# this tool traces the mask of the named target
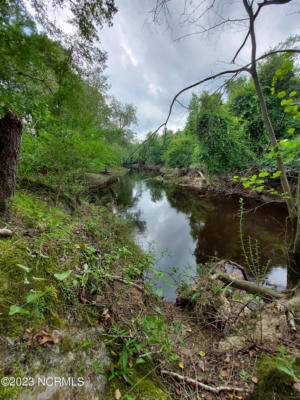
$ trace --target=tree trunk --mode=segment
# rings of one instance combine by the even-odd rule
[[[299,193],[300,187],[298,186],[296,199],[293,198],[291,189],[288,180],[284,164],[279,151],[277,139],[269,115],[259,79],[257,71],[256,50],[256,39],[254,25],[255,19],[259,13],[253,13],[253,2],[249,4],[248,0],[243,0],[244,5],[249,17],[249,32],[251,39],[251,67],[248,71],[251,75],[253,80],[260,105],[265,126],[269,136],[271,144],[276,153],[275,158],[278,169],[281,173],[280,178],[283,191],[287,196],[286,199],[286,203],[290,220],[292,225],[292,234],[291,243],[289,251],[288,264],[288,286],[292,287],[295,282],[300,280],[300,260],[299,256],[300,250],[300,239],[299,224],[300,226]]]
[[[11,110],[8,110],[5,116],[0,121],[0,212],[5,212],[7,201],[12,200],[14,195],[19,154],[21,146],[22,125],[16,115],[15,116]]]

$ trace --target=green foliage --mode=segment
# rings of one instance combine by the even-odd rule
[[[38,178],[55,188],[59,192],[71,192],[73,187],[81,185],[83,172],[102,169],[117,165],[131,148],[130,140],[134,137],[129,127],[136,122],[135,109],[131,104],[123,105],[116,101],[109,105],[106,95],[108,86],[101,70],[102,62],[83,66],[76,52],[76,46],[66,47],[63,40],[63,33],[55,42],[45,34],[38,32],[33,21],[19,2],[7,1],[0,18],[0,49],[2,60],[0,67],[0,117],[10,108],[23,121],[23,142],[19,170],[20,176]],[[97,31],[95,25],[91,25],[92,21],[102,24],[106,22],[110,23],[115,10],[113,1],[86,2],[82,9],[77,2],[70,6],[75,18],[73,22],[85,34],[85,40],[93,40]],[[38,1],[33,5],[44,8],[42,2]],[[66,6],[68,1],[60,2],[60,6]],[[47,19],[42,12],[44,23],[47,24]],[[123,121],[120,127],[119,120]]]
[[[114,354],[117,347],[119,348],[117,362],[111,365],[111,373],[108,379],[111,380],[117,377],[123,377],[131,385],[135,385],[134,376],[139,365],[146,363],[146,361],[153,363],[153,354],[159,354],[161,360],[163,358],[168,362],[174,362],[178,357],[172,348],[169,336],[170,332],[177,332],[178,341],[184,342],[180,336],[184,334],[186,326],[180,323],[170,326],[166,324],[163,316],[159,315],[146,315],[143,317],[138,316],[132,323],[130,332],[122,327],[118,324],[113,325],[111,329],[110,338],[106,343],[112,347]],[[135,335],[131,333],[134,329]]]
[[[234,168],[243,168],[250,164],[251,156],[251,152],[248,147],[244,133],[238,120],[231,115],[226,106],[222,105],[220,94],[209,95],[206,91],[198,99],[194,96],[190,105],[191,111],[187,125],[187,131],[199,140],[200,146],[200,162],[202,162],[210,173],[229,172]]]
[[[193,94],[189,105],[189,114],[184,132],[171,133],[166,132],[161,136],[152,137],[140,151],[138,157],[149,164],[158,164],[163,163],[173,167],[185,168],[203,165],[209,173],[215,174],[243,169],[251,165],[258,165],[262,170],[275,168],[276,161],[273,154],[280,151],[288,168],[297,168],[299,161],[299,137],[300,119],[298,109],[297,93],[300,92],[300,83],[298,70],[294,64],[293,55],[275,55],[269,57],[258,65],[258,72],[265,99],[276,136],[280,139],[279,149],[272,149],[271,153],[267,156],[269,138],[265,128],[258,99],[253,81],[243,76],[226,82],[226,103],[219,92],[211,95],[204,91],[200,96]],[[263,190],[263,182],[251,181],[243,183],[248,187]]]
[[[291,359],[287,357],[285,348],[282,345],[279,349],[280,356],[275,356],[273,357],[274,359],[277,363],[277,368],[281,371],[288,375],[290,377],[296,382],[300,382],[300,378],[299,367],[297,372],[296,367],[296,357],[295,357]]]
[[[272,400],[276,396],[281,399],[287,399],[295,396],[295,392],[293,388],[293,378],[284,372],[278,369],[278,361],[270,357],[266,357],[257,361],[257,369],[256,374],[258,378],[258,384],[256,389],[250,397],[251,400]]]
[[[177,132],[174,138],[170,144],[166,152],[163,154],[162,161],[164,161],[166,165],[173,167],[184,168],[188,168],[191,163],[191,159],[194,151],[193,139],[185,134],[184,132]]]

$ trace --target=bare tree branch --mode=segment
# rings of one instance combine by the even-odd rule
[[[258,5],[264,7],[262,6],[273,5],[282,5],[288,3],[293,0],[265,0],[261,3],[258,3]]]
[[[249,37],[250,33],[248,30],[246,37],[245,35],[245,38],[241,45],[235,54],[231,62],[234,64],[237,57],[245,45]]]
[[[246,21],[249,19],[247,18],[242,18],[240,19],[227,19],[220,22],[211,27],[207,28],[201,26],[202,30],[194,32],[188,33],[179,37],[174,40],[177,41],[178,41],[187,37],[198,35],[202,34],[207,33],[215,29],[230,23],[234,23],[236,24],[240,22]]]

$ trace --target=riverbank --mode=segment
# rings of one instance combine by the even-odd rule
[[[130,222],[118,218],[105,207],[91,205],[84,202],[71,213],[65,203],[57,204],[41,193],[19,190],[16,195],[12,211],[6,218],[1,220],[1,226],[11,230],[13,235],[1,239],[1,264],[0,277],[2,284],[0,313],[1,323],[0,329],[1,349],[0,378],[16,378],[25,385],[15,384],[0,387],[0,399],[37,399],[41,398],[78,399],[181,399],[246,399],[257,385],[263,385],[265,378],[256,375],[257,358],[265,360],[266,354],[278,356],[278,346],[283,343],[290,357],[299,343],[287,334],[284,341],[278,340],[272,346],[247,337],[239,347],[219,345],[228,337],[234,336],[232,331],[224,331],[190,308],[181,308],[172,302],[164,302],[159,294],[154,295],[143,277],[156,267],[155,261],[150,254],[145,254],[134,242]],[[223,297],[223,282],[207,281],[205,293],[192,294],[190,300],[198,305],[206,298],[216,298],[218,305],[228,297]],[[293,382],[272,363],[266,378],[273,375],[287,383],[289,393]],[[72,378],[73,385],[50,385],[54,378]],[[49,385],[36,384],[41,377],[48,378]],[[33,377],[33,385],[26,384],[26,377]],[[221,315],[223,311],[217,308],[215,313]]]
[[[252,199],[258,202],[265,203],[269,202],[276,203],[280,203],[284,204],[284,199],[270,193],[266,190],[272,188],[277,191],[280,187],[279,182],[272,180],[266,180],[266,189],[255,191],[244,187],[242,182],[239,180],[235,182],[232,176],[225,173],[217,176],[209,177],[204,171],[199,168],[193,168],[186,170],[182,170],[178,168],[171,168],[166,166],[146,164],[126,164],[126,168],[136,170],[141,170],[157,172],[157,180],[164,184],[170,183],[191,189],[198,192],[200,194],[210,194],[223,195],[233,197],[240,197]],[[252,176],[259,173],[256,168],[251,168],[240,173],[240,175],[250,180]],[[292,186],[297,184],[296,179],[292,173],[290,179]]]

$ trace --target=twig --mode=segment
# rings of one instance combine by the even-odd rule
[[[241,388],[234,387],[224,386],[215,387],[209,386],[199,381],[179,374],[174,372],[165,370],[161,370],[161,374],[171,376],[176,378],[181,381],[186,382],[193,385],[197,387],[200,387],[205,390],[214,393],[218,394],[223,391],[229,391],[243,392],[247,391]]]
[[[245,267],[244,267],[233,261],[229,260],[225,261],[239,269],[242,273],[245,280],[248,281],[249,281],[249,278],[246,270]]]
[[[108,278],[112,278],[112,279],[122,283],[130,285],[136,288],[143,293],[145,293],[146,289],[131,281],[125,279],[121,277],[112,275],[103,275]]]

